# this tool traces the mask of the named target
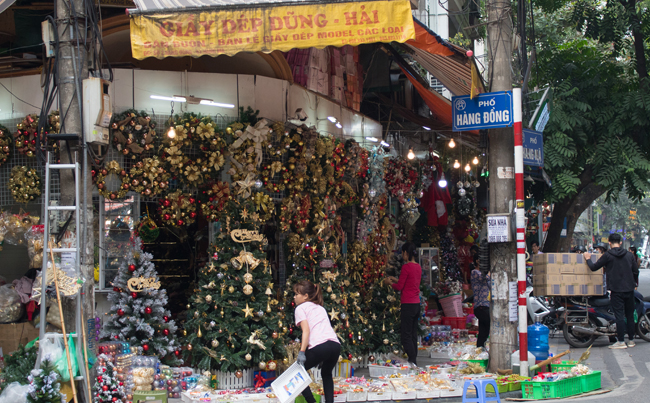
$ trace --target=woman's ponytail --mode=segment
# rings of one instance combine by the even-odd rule
[[[307,280],[302,280],[294,285],[293,289],[295,293],[308,295],[307,301],[323,306],[324,302],[322,293],[322,289],[319,284],[314,285],[314,284]]]

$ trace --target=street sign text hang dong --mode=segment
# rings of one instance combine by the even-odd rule
[[[470,95],[452,97],[453,125],[453,131],[464,131],[480,129],[488,129],[506,127],[511,127],[513,124],[513,110],[512,94],[510,91],[479,94],[475,99],[470,99]]]

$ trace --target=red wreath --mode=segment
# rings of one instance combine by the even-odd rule
[[[410,164],[406,161],[401,159],[390,159],[385,174],[386,188],[391,195],[399,198],[400,202],[404,202],[404,196],[413,190],[415,184],[418,178],[418,174],[416,170],[412,168]]]

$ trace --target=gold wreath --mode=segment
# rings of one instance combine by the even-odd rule
[[[106,166],[98,171],[92,170],[93,180],[97,187],[99,193],[107,199],[115,200],[124,198],[130,189],[129,177],[125,170],[121,168],[121,167],[117,161],[114,160],[109,162]],[[110,174],[114,174],[120,177],[121,183],[119,190],[115,191],[109,191],[106,187],[105,180]]]

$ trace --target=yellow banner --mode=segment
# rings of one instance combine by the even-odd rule
[[[404,42],[415,37],[410,0],[396,0],[288,6],[171,14],[137,15],[131,17],[131,41],[133,57],[137,59],[175,57],[211,55],[233,55],[239,52],[256,52],[287,51],[296,48],[354,45],[379,42]]]

